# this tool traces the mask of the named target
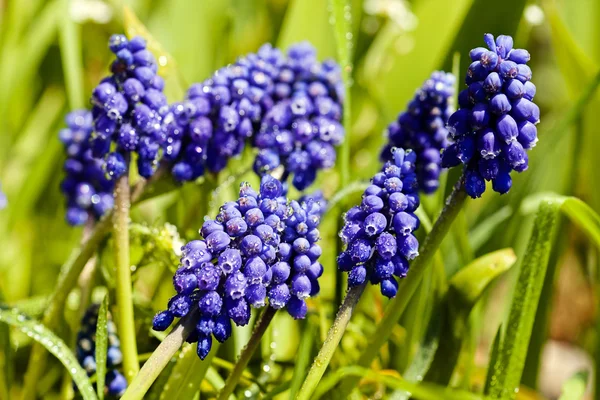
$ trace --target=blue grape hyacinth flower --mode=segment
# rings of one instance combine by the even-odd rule
[[[177,294],[170,299],[167,310],[160,312],[154,317],[153,326],[155,330],[166,330],[176,318],[183,318],[196,308],[195,330],[187,341],[198,343],[197,351],[200,358],[204,359],[211,350],[213,337],[221,343],[231,336],[232,322],[239,326],[248,324],[252,307],[257,308],[265,307],[268,299],[271,306],[278,309],[285,307],[294,318],[303,318],[306,313],[305,298],[318,292],[316,280],[322,272],[322,267],[316,264],[321,251],[316,244],[320,234],[316,228],[319,222],[318,206],[311,202],[300,204],[293,201],[289,203],[283,195],[283,187],[280,181],[268,175],[263,177],[258,194],[247,182],[241,185],[238,201],[226,202],[215,219],[206,219],[200,231],[203,239],[189,242],[182,249],[181,263],[172,281]]]
[[[4,209],[7,205],[8,203],[6,195],[2,192],[2,189],[0,184],[0,210]]]
[[[427,194],[435,192],[439,185],[439,177],[441,170],[441,158],[440,151],[448,146],[446,124],[450,115],[454,112],[453,102],[455,78],[453,74],[440,71],[435,71],[423,84],[408,105],[407,110],[401,113],[396,120],[389,125],[386,132],[387,136],[387,142],[384,146],[380,158],[384,161],[390,161],[393,157],[391,149],[395,147],[412,149],[416,154],[416,172],[420,190]]]
[[[473,198],[480,197],[486,189],[485,181],[491,181],[493,190],[501,194],[508,192],[512,186],[511,171],[524,172],[528,167],[528,151],[537,144],[537,125],[540,119],[540,109],[533,101],[537,89],[531,81],[532,71],[526,64],[531,58],[527,50],[513,48],[513,40],[510,36],[500,35],[496,39],[489,33],[483,36],[488,48],[480,47],[471,50],[470,57],[472,61],[467,72],[466,82],[468,88],[459,93],[459,109],[448,120],[449,139],[454,142],[442,154],[442,166],[447,168],[464,164],[465,191]]]
[[[373,284],[379,284],[382,295],[391,298],[396,295],[398,287],[397,278],[405,277],[409,268],[408,262],[417,256],[419,244],[413,233],[420,225],[419,219],[414,213],[420,203],[415,169],[416,153],[394,147],[392,161],[388,161],[379,173],[374,176],[371,184],[364,192],[361,205],[353,207],[344,215],[345,224],[340,233],[341,239],[347,248],[337,257],[338,269],[349,273],[348,282],[350,287],[357,286],[369,281]]]
[[[98,318],[99,304],[92,304],[86,311],[81,321],[81,328],[77,335],[76,352],[77,359],[90,377],[96,373],[96,333]],[[117,335],[115,325],[109,313],[108,316],[107,327],[108,337],[107,362],[107,373],[105,379],[105,386],[104,390],[105,394],[114,397],[121,397],[127,388],[127,382],[125,378],[116,368],[122,363],[122,354],[120,348],[120,342]]]
[[[162,125],[162,119],[168,111],[167,100],[163,93],[164,81],[157,73],[158,65],[154,56],[147,48],[145,40],[139,36],[129,40],[123,35],[112,35],[109,42],[109,47],[116,57],[111,66],[111,75],[104,79],[93,91],[92,97],[94,125],[94,134],[91,141],[93,156],[105,159],[105,170],[110,177],[117,178],[128,172],[128,161],[131,153],[137,153],[138,174],[147,179],[152,176],[157,167],[162,147],[165,146],[166,139]]]
[[[283,53],[266,43],[258,51],[239,58],[234,64],[221,68],[208,80],[191,86],[184,101],[171,106],[170,111],[164,122],[167,138],[165,158],[173,163],[172,171],[174,178],[180,182],[193,180],[203,175],[205,170],[212,172],[218,172],[225,168],[229,159],[240,154],[244,148],[246,141],[253,137],[258,130],[265,114],[274,104],[273,96],[275,87],[275,80],[284,61]]]
[[[305,42],[293,46],[289,49],[286,60],[275,81],[274,98],[278,101],[266,114],[259,132],[255,136],[253,142],[259,151],[254,164],[254,171],[261,176],[283,165],[284,176],[293,175],[292,184],[299,190],[303,190],[313,183],[319,170],[330,168],[334,165],[336,158],[335,146],[341,144],[344,139],[344,130],[340,122],[342,117],[343,87],[339,65],[330,59],[321,63],[317,60],[315,48]]]
[[[67,157],[64,163],[65,178],[61,181],[61,189],[66,199],[66,220],[72,226],[82,225],[91,218],[97,220],[113,207],[114,203],[113,193],[114,181],[106,177],[103,160],[93,156],[90,141],[93,129],[92,113],[86,110],[77,110],[68,114],[65,119],[67,127],[60,131],[59,137],[64,147]]]

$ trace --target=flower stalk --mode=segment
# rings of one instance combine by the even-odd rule
[[[296,397],[297,400],[306,400],[310,399],[331,360],[332,357],[340,342],[356,306],[365,288],[366,282],[361,285],[352,287],[348,292],[329,331],[326,339],[322,347],[314,361],[302,386]]]
[[[261,340],[269,325],[275,315],[277,310],[269,306],[261,315],[260,319],[255,326],[249,341],[242,351],[238,360],[234,368],[229,375],[222,390],[219,393],[218,400],[224,400],[228,399],[235,389],[245,369],[254,353],[260,344]]]
[[[138,400],[143,399],[145,395],[162,371],[181,347],[190,334],[195,330],[195,322],[197,318],[197,308],[192,311],[184,318],[179,321],[179,322],[160,344],[144,364],[139,372],[131,382],[121,400]]]
[[[127,174],[117,180],[115,188],[115,205],[113,219],[113,232],[116,274],[116,297],[118,309],[119,332],[121,337],[123,357],[124,374],[129,382],[139,372],[139,366],[137,358],[137,348],[132,293],[131,272],[129,240],[129,212],[131,204],[129,182]]]

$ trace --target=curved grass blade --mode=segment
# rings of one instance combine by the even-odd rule
[[[99,400],[104,400],[104,392],[107,360],[108,344],[108,333],[107,329],[108,317],[108,294],[106,294],[101,303],[98,314],[96,330],[96,342],[95,355],[96,361],[97,393]]]
[[[536,218],[526,252],[522,263],[519,277],[514,293],[505,336],[496,362],[493,367],[493,371],[490,383],[490,399],[511,400],[515,398],[519,387],[531,334],[550,254],[551,246],[559,216],[561,202],[542,201]]]
[[[63,364],[72,378],[84,400],[96,400],[97,396],[84,369],[79,364],[75,356],[66,344],[52,332],[42,324],[32,319],[21,313],[16,309],[12,309],[0,308],[0,322],[16,327],[46,348],[51,353]]]
[[[421,400],[437,400],[441,399],[448,400],[482,400],[481,396],[464,391],[452,390],[438,385],[426,383],[416,384],[407,381],[403,379],[387,375],[357,366],[349,366],[340,368],[323,379],[311,399],[317,400],[327,394],[344,377],[354,377],[354,379],[367,379],[381,383],[388,388],[402,390],[410,392],[413,398]]]
[[[489,393],[493,371],[493,367],[496,363],[498,356],[502,339],[502,325],[500,325],[495,335],[490,353],[490,358],[488,364],[488,369],[486,374],[486,378],[484,388],[484,394],[488,395]]]

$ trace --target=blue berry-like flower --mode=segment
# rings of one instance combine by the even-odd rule
[[[7,206],[8,202],[5,194],[3,193],[1,189],[1,184],[0,187],[0,210],[4,209]]]
[[[260,150],[254,164],[255,172],[262,175],[282,165],[284,169],[284,175],[293,174],[293,186],[302,191],[314,182],[318,170],[332,167],[336,159],[335,146],[340,145],[344,138],[344,130],[340,122],[342,114],[342,98],[343,88],[339,65],[330,60],[321,63],[317,62],[315,49],[309,43],[301,43],[290,48],[285,64],[281,68],[275,84],[274,97],[278,102],[266,113],[260,131],[254,138],[254,145]]]
[[[513,49],[513,40],[510,36],[500,35],[496,39],[490,34],[485,34],[484,40],[488,48],[480,47],[471,50],[470,55],[472,62],[469,67],[466,80],[468,87],[459,94],[459,109],[448,120],[449,138],[454,142],[442,153],[442,167],[453,167],[463,163],[465,167],[465,189],[472,198],[480,197],[485,190],[485,181],[492,181],[493,190],[502,194],[510,190],[512,183],[510,174],[512,170],[519,172],[525,171],[528,166],[527,151],[535,146],[538,139],[536,124],[539,123],[540,110],[533,100],[536,90],[535,86],[531,81],[532,71],[526,64],[530,59],[529,51],[522,49]]]
[[[137,36],[129,40],[123,35],[112,35],[109,42],[109,47],[116,57],[111,66],[111,75],[103,80],[94,90],[92,95],[94,126],[94,134],[91,145],[94,157],[105,158],[105,168],[108,175],[117,178],[127,172],[129,156],[132,152],[137,153],[137,165],[139,174],[147,179],[153,175],[159,160],[161,149],[165,144],[166,140],[161,121],[168,110],[167,101],[163,93],[164,81],[157,73],[158,67],[155,57],[146,47],[145,39]]]
[[[98,219],[114,206],[113,193],[114,181],[108,179],[104,170],[102,160],[93,156],[90,141],[93,129],[92,113],[86,110],[78,110],[70,113],[66,116],[67,127],[60,131],[59,137],[64,146],[67,158],[64,164],[65,176],[61,184],[61,189],[65,196],[67,205],[66,220],[71,225],[81,225],[91,218]]]
[[[233,64],[220,69],[209,79],[202,83],[192,85],[188,91],[186,100],[171,106],[170,111],[164,122],[167,138],[165,158],[173,163],[172,174],[177,181],[190,181],[202,176],[206,168],[212,172],[219,172],[224,168],[231,157],[239,155],[245,146],[245,142],[257,132],[265,114],[273,105],[274,82],[284,61],[283,54],[266,43],[257,52],[240,58]]]
[[[79,363],[86,371],[89,377],[96,373],[95,343],[98,318],[99,304],[92,304],[86,311],[81,321],[81,328],[77,335],[76,353]],[[125,378],[116,368],[122,363],[122,354],[120,348],[120,342],[116,333],[116,327],[109,314],[107,323],[108,339],[107,362],[107,373],[105,379],[105,394],[116,397],[122,396],[127,387],[127,382]]]
[[[216,219],[207,219],[201,229],[202,239],[189,242],[182,249],[181,264],[172,281],[177,294],[169,301],[168,309],[157,314],[153,320],[154,330],[166,330],[176,318],[182,318],[198,307],[195,333],[187,340],[198,343],[198,356],[204,360],[211,348],[213,337],[221,343],[231,335],[231,320],[237,325],[246,325],[250,318],[251,307],[258,308],[265,306],[267,298],[275,309],[286,306],[290,314],[296,318],[302,318],[306,312],[305,298],[319,290],[316,281],[321,272],[314,264],[321,252],[313,246],[318,239],[318,207],[311,202],[300,205],[296,202],[287,203],[281,182],[270,176],[264,176],[258,194],[248,183],[242,183],[237,201],[224,203]],[[299,264],[300,271],[286,270],[282,262],[286,260],[295,265],[296,255],[307,254],[309,265]],[[294,244],[303,245],[294,249]]]
[[[305,317],[307,312],[306,298],[317,295],[320,290],[318,279],[323,273],[323,267],[318,261],[322,251],[318,243],[321,237],[318,229],[322,212],[320,204],[311,199],[300,203],[296,201],[291,201],[289,211],[283,222],[285,226],[282,235],[282,240],[278,247],[277,258],[278,262],[272,266],[272,278],[268,290],[269,304],[276,309],[286,307],[289,314],[296,319],[301,319]]]
[[[416,152],[393,148],[393,160],[386,163],[380,172],[373,177],[371,185],[365,190],[361,205],[353,207],[345,214],[345,224],[340,233],[340,237],[346,245],[346,249],[338,257],[338,268],[349,273],[348,278],[348,286],[358,286],[369,280],[374,284],[379,284],[383,295],[392,298],[397,294],[398,283],[395,278],[404,278],[408,271],[408,261],[418,256],[418,242],[413,233],[419,227],[420,221],[414,213],[420,204],[415,166]]]
[[[387,131],[387,141],[380,156],[383,161],[388,161],[393,158],[391,149],[395,147],[412,149],[416,154],[416,172],[420,190],[427,194],[433,193],[439,187],[439,177],[441,169],[441,159],[440,150],[448,146],[446,124],[453,111],[453,101],[455,77],[450,73],[436,71],[431,76],[416,93],[414,97],[408,105],[407,110],[399,115],[397,120],[389,125]]]
[[[319,210],[321,218],[327,209],[328,202],[321,190],[316,190],[312,192],[302,195],[298,201],[301,204],[305,202],[307,203],[311,201],[319,205]]]

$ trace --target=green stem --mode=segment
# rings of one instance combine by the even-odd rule
[[[255,326],[249,341],[242,351],[238,360],[234,368],[226,380],[225,385],[219,393],[217,400],[224,400],[228,399],[235,389],[245,369],[254,353],[260,344],[261,339],[273,318],[277,310],[269,306],[262,314],[259,320]]]
[[[95,253],[98,247],[110,230],[113,216],[112,209],[98,222],[87,240],[83,241],[80,248],[76,250],[62,267],[57,284],[42,319],[42,323],[51,330],[63,320],[62,314],[66,300],[72,289],[76,286],[78,278],[88,261]],[[42,345],[34,341],[32,347],[24,380],[22,400],[36,399],[36,388],[45,368],[48,353]],[[140,181],[133,189],[132,201],[135,202],[140,199],[146,185],[146,181]],[[153,179],[158,176],[158,170]]]
[[[353,287],[349,290],[328,333],[327,337],[322,347],[314,361],[300,390],[295,400],[306,400],[310,399],[321,379],[330,362],[332,357],[340,342],[352,315],[352,313],[358,302],[365,288],[366,284]]]
[[[132,293],[131,271],[129,241],[129,232],[130,190],[127,174],[117,180],[115,188],[115,203],[113,221],[113,233],[116,273],[116,297],[118,309],[119,332],[121,340],[121,348],[123,355],[124,375],[130,382],[139,370],[139,364],[137,358],[137,348]]]
[[[370,337],[366,348],[359,359],[358,365],[367,368],[378,354],[379,350],[388,339],[406,307],[411,297],[417,288],[432,259],[461,209],[466,199],[466,193],[463,188],[463,177],[461,177],[448,198],[446,204],[420,249],[420,255],[411,264],[408,277],[401,282],[397,295],[388,305],[382,319],[374,332]],[[356,379],[346,379],[342,381],[340,398],[346,398],[356,383]]]
[[[154,382],[173,357],[181,347],[191,332],[195,330],[195,322],[197,319],[197,309],[194,309],[174,327],[152,354],[149,359],[145,362],[140,371],[131,382],[121,400],[139,400],[143,399],[145,395]]]

